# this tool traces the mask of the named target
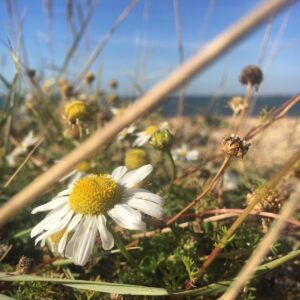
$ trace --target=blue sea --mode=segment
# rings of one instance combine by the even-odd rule
[[[227,104],[227,103],[233,96],[223,96],[218,98],[214,98],[207,96],[185,96],[185,106],[184,115],[188,116],[199,115],[199,114],[204,115],[208,114],[213,115],[227,116],[233,114]],[[251,115],[258,116],[262,109],[267,108],[269,109],[276,108],[292,97],[291,95],[285,96],[277,96],[262,96],[258,97],[256,104],[253,111]],[[178,96],[172,96],[167,98],[163,104],[161,109],[163,114],[169,116],[176,115],[178,108]],[[286,115],[295,117],[300,115],[300,103],[294,106]]]

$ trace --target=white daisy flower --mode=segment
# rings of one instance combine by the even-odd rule
[[[146,129],[136,134],[137,137],[133,144],[134,147],[140,147],[147,143],[151,138],[154,133],[161,129],[170,129],[169,126],[168,122],[164,122],[159,125],[160,126],[152,125],[148,126]]]
[[[186,144],[182,144],[182,146],[178,148],[171,151],[172,155],[175,160],[193,161],[200,159],[199,158],[199,151],[197,150],[189,150],[187,145]]]
[[[151,138],[154,133],[159,130],[159,127],[155,125],[150,125],[143,131],[139,132],[136,134],[137,138],[136,139],[133,143],[133,146],[136,147],[140,147],[147,143]]]
[[[7,160],[9,166],[13,166],[12,167],[16,165],[16,161],[17,157],[21,155],[26,153],[30,147],[37,143],[38,139],[38,138],[34,136],[33,131],[30,131],[24,138],[20,144],[14,148],[14,150],[6,156],[6,160]]]
[[[142,213],[158,218],[162,217],[162,209],[163,199],[159,196],[147,190],[134,188],[134,186],[143,180],[152,172],[153,168],[150,164],[129,172],[125,166],[118,167],[114,170],[111,175],[89,175],[75,182],[72,186],[61,192],[53,199],[49,202],[36,208],[32,212],[32,214],[43,211],[50,211],[46,217],[31,230],[31,237],[36,237],[36,243],[45,241],[46,238],[51,237],[55,234],[61,235],[58,242],[57,248],[58,252],[73,260],[75,264],[83,266],[88,262],[94,246],[97,233],[99,231],[103,249],[108,250],[114,246],[114,240],[112,235],[106,225],[108,215],[112,219],[120,226],[126,229],[135,230],[145,230],[146,226],[142,219]]]
[[[125,128],[118,134],[117,139],[119,141],[121,141],[125,139],[128,135],[132,135],[135,131],[136,130],[136,126],[132,124],[129,127]]]
[[[119,116],[124,112],[125,108],[124,107],[118,108],[113,106],[109,108],[111,109],[110,110],[113,116],[115,117]]]

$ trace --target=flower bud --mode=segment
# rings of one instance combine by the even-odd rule
[[[149,143],[156,149],[162,151],[168,151],[170,148],[173,141],[173,136],[168,129],[161,129],[157,131],[152,135],[152,136]]]
[[[78,100],[76,100],[66,104],[64,109],[67,120],[71,123],[75,123],[77,119],[80,120],[85,120],[89,117],[90,113],[89,108],[86,102]]]

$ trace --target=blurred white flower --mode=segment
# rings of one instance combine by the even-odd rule
[[[223,190],[225,191],[234,190],[238,188],[238,185],[240,181],[238,174],[234,173],[236,172],[228,171],[228,170],[224,173],[223,180]]]
[[[132,135],[136,130],[136,126],[132,124],[128,127],[123,129],[117,136],[117,140],[120,141],[124,140],[127,136]]]
[[[147,143],[151,138],[154,133],[161,129],[169,129],[169,125],[168,122],[164,122],[159,125],[160,126],[152,125],[148,126],[146,129],[136,134],[137,137],[133,144],[134,147],[140,147]]]
[[[13,151],[6,156],[6,159],[9,166],[13,167],[16,165],[16,161],[17,157],[21,155],[26,153],[30,147],[37,143],[38,139],[38,138],[34,136],[33,131],[30,131],[25,137],[19,145],[15,147]]]
[[[171,151],[172,155],[175,160],[194,161],[199,159],[199,151],[197,150],[189,150],[187,145],[186,144],[182,144],[181,147],[175,149]]]

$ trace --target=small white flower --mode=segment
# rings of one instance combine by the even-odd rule
[[[37,143],[38,139],[38,138],[34,136],[33,131],[30,131],[24,138],[20,144],[14,148],[14,150],[6,156],[6,160],[7,160],[9,166],[13,166],[12,167],[16,165],[16,158],[21,155],[26,153],[30,147]]]
[[[109,108],[111,109],[110,110],[113,116],[115,117],[119,116],[123,113],[125,109],[123,108],[118,108],[113,106]]]
[[[133,144],[134,147],[140,147],[147,143],[151,138],[153,134],[157,131],[161,129],[169,129],[169,125],[168,122],[164,122],[159,125],[161,126],[151,125],[149,126],[144,130],[136,134],[137,137]]]
[[[132,135],[135,131],[136,130],[136,126],[132,124],[129,127],[125,128],[118,134],[117,139],[119,141],[121,141],[125,139],[128,135]]]
[[[239,176],[235,172],[229,171],[226,170],[223,177],[223,190],[226,191],[235,190],[237,189],[240,182]]]
[[[199,158],[199,154],[198,150],[189,150],[187,145],[186,144],[182,144],[182,146],[176,149],[172,150],[172,155],[175,160],[193,161],[198,160]]]
[[[151,173],[153,169],[151,165],[146,165],[138,169],[128,172],[127,168],[123,166],[116,168],[111,175],[89,175],[75,182],[72,186],[61,192],[53,199],[49,202],[34,209],[32,213],[44,211],[50,211],[46,217],[31,230],[31,237],[36,237],[36,244],[40,241],[44,242],[46,238],[56,235],[57,248],[58,252],[73,260],[75,264],[84,266],[88,261],[94,246],[97,233],[99,231],[103,249],[108,250],[114,246],[114,240],[112,235],[106,225],[108,215],[112,219],[120,226],[127,229],[136,230],[145,230],[145,224],[142,219],[142,213],[158,218],[162,217],[162,210],[163,198],[144,189],[133,188]]]

